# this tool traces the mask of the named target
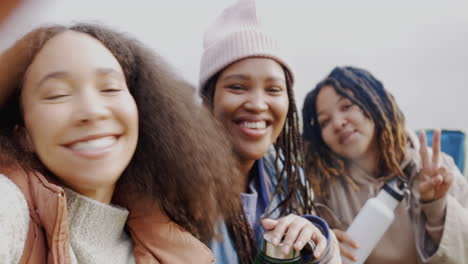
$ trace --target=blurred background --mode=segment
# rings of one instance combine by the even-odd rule
[[[468,131],[468,0],[427,0],[361,1],[259,0],[259,9],[266,23],[283,39],[291,54],[296,71],[296,99],[300,111],[306,94],[337,65],[352,65],[368,69],[393,93],[406,116],[408,127],[415,129],[438,128]],[[79,1],[65,0],[31,0],[22,2],[13,14],[0,24],[0,53],[29,30],[39,25],[54,23],[70,23],[79,21],[100,22],[131,34],[151,47],[167,59],[179,73],[196,86],[198,82],[199,61],[201,56],[203,32],[221,11],[236,0],[161,0],[145,1],[141,0],[127,1],[122,0],[104,1],[83,0]]]

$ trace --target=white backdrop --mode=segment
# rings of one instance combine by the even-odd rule
[[[427,128],[461,129],[468,132],[468,41],[468,0],[440,0],[348,1],[324,1],[296,0],[286,1],[264,0],[259,3],[268,22],[283,38],[290,48],[296,71],[296,95],[299,109],[301,109],[304,95],[336,65],[353,65],[368,69],[384,83],[385,87],[393,93],[406,115],[408,125],[414,129]],[[14,40],[33,27],[46,23],[67,23],[79,21],[99,21],[130,33],[163,55],[186,78],[195,85],[198,79],[199,62],[202,50],[202,36],[204,30],[223,8],[235,0],[157,0],[147,1],[139,0],[129,1],[121,0],[105,1],[83,0],[79,1],[65,0],[30,0],[0,28],[0,52],[12,44]]]

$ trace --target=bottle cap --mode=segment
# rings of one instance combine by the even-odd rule
[[[398,178],[395,178],[389,181],[384,184],[383,189],[385,190],[392,196],[399,201],[401,201],[404,197],[405,191],[407,188],[407,187],[406,183],[402,180]]]

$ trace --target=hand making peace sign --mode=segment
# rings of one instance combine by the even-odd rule
[[[447,195],[449,189],[454,179],[454,175],[448,171],[446,167],[439,165],[439,162],[441,150],[441,130],[435,130],[433,135],[432,154],[432,159],[431,161],[427,145],[425,132],[421,132],[419,136],[420,142],[420,153],[422,164],[422,169],[418,172],[420,199],[423,202],[431,202],[439,199]]]

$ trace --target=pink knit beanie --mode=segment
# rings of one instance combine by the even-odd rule
[[[211,77],[229,65],[241,59],[251,57],[262,57],[274,59],[288,69],[294,82],[293,72],[285,53],[281,48],[277,40],[263,28],[260,22],[256,8],[255,0],[239,0],[236,4],[224,10],[221,14],[208,29],[205,33],[203,46],[204,50],[201,60],[200,71],[200,88],[202,88]]]

